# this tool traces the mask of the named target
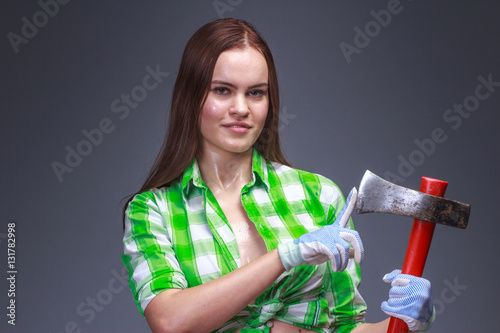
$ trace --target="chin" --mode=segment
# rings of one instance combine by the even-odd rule
[[[252,147],[238,148],[226,150],[229,152],[237,154],[242,154],[247,153],[253,149],[253,145]]]
[[[227,145],[220,147],[224,150],[231,153],[239,154],[248,153],[248,152],[253,150],[253,145]]]
[[[215,153],[225,153],[238,154],[238,155],[247,153],[253,151],[254,142],[250,140],[245,140],[245,142],[241,142],[244,140],[228,140],[210,141],[206,140],[203,144],[203,150],[207,152],[211,151]]]

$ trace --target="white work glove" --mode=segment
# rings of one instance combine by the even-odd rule
[[[391,288],[389,292],[389,300],[382,303],[381,308],[387,315],[401,319],[407,323],[409,330],[416,332],[424,332],[430,328],[435,318],[435,310],[433,305],[433,301],[431,289],[431,283],[427,280],[423,278],[405,274],[401,274],[401,270],[394,270],[383,277],[384,282],[391,283]]]
[[[317,265],[325,262],[331,260],[332,269],[336,272],[342,271],[346,269],[349,259],[349,249],[351,245],[354,250],[354,258],[358,265],[362,261],[364,254],[364,250],[361,240],[357,231],[347,228],[348,222],[356,201],[357,195],[356,188],[353,188],[348,196],[347,201],[334,223],[323,227],[310,233],[305,234],[291,242],[283,244],[279,244],[278,251],[282,262],[287,272],[294,267],[302,265]]]

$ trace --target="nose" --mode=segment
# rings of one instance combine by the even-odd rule
[[[248,115],[250,111],[249,108],[248,102],[245,95],[241,94],[238,94],[234,97],[233,102],[230,111],[232,114],[236,114],[240,116],[244,116]]]

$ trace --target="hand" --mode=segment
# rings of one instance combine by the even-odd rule
[[[350,245],[354,250],[354,258],[357,263],[361,263],[364,255],[364,250],[361,240],[357,231],[347,228],[348,222],[356,201],[357,195],[356,188],[352,188],[346,203],[334,223],[323,227],[310,233],[305,234],[292,242],[278,245],[278,249],[281,260],[287,272],[294,267],[301,265],[316,265],[331,260],[332,268],[335,272],[342,271],[346,269],[348,263]]]
[[[384,312],[390,316],[398,318],[403,320],[407,323],[409,330],[416,332],[423,332],[430,328],[434,320],[435,312],[433,305],[433,300],[431,290],[431,283],[427,280],[423,278],[417,277],[411,275],[401,274],[401,270],[395,270],[390,273],[386,274],[383,279],[386,283],[391,283],[391,288],[389,292],[389,300],[382,303],[381,308]]]

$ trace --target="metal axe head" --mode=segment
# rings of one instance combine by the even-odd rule
[[[382,178],[367,170],[360,184],[356,205],[356,211],[358,214],[375,212],[380,213],[388,213],[415,218],[424,221],[432,222],[465,229],[467,225],[470,212],[470,204],[431,195],[397,185]]]

